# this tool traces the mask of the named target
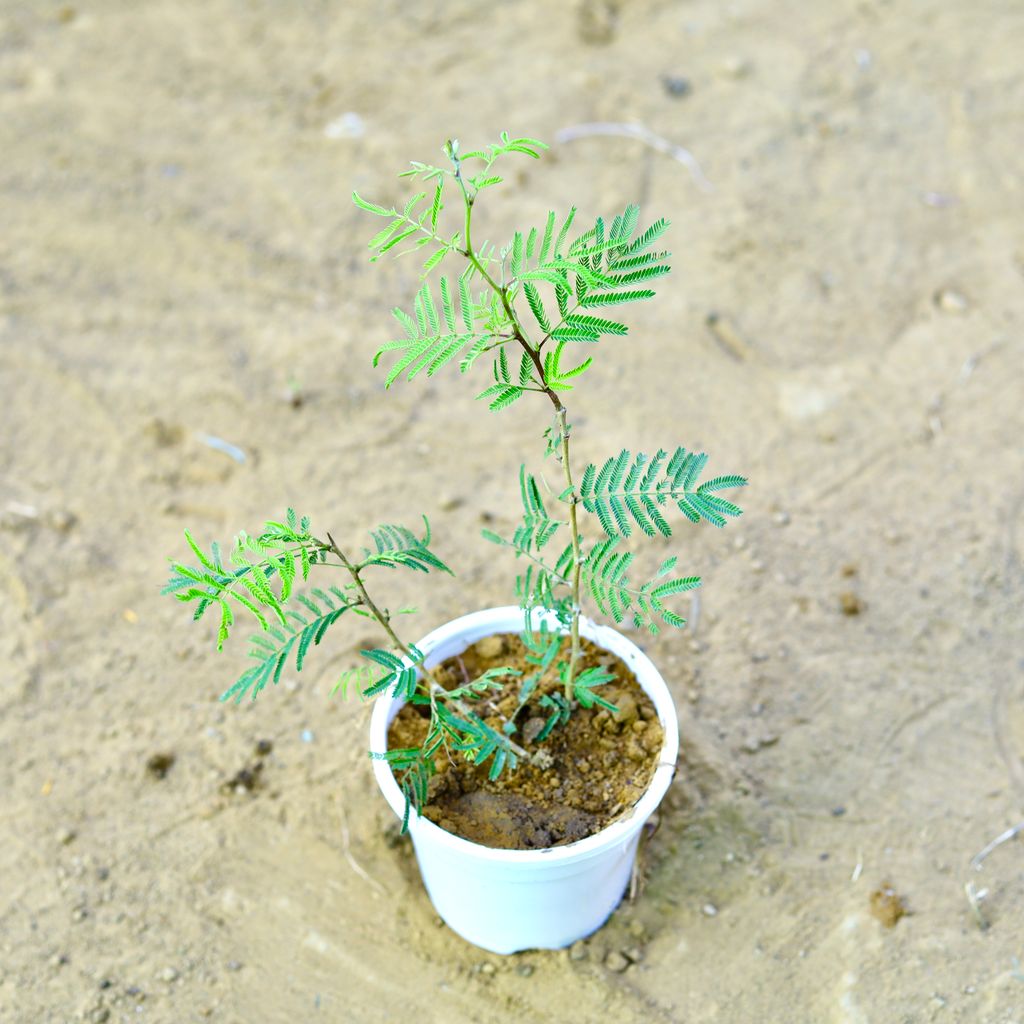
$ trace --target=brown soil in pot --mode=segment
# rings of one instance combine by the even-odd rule
[[[424,815],[448,831],[486,846],[513,849],[537,849],[574,842],[599,831],[634,806],[652,779],[665,737],[653,704],[622,660],[583,639],[582,667],[602,666],[616,673],[616,679],[600,687],[600,696],[617,707],[615,714],[600,707],[575,709],[568,723],[556,729],[541,743],[532,742],[549,716],[537,703],[542,694],[561,687],[554,668],[544,677],[518,719],[514,739],[528,750],[543,749],[552,756],[549,768],[523,763],[494,782],[488,778],[489,763],[478,767],[456,755],[440,754]],[[448,689],[462,685],[494,666],[508,666],[522,671],[524,679],[533,669],[520,638],[513,633],[485,638],[434,670],[439,682]],[[426,709],[406,705],[389,727],[389,748],[419,746],[427,733]],[[474,707],[491,726],[500,729],[518,706],[518,686],[510,685],[502,692],[480,700]]]

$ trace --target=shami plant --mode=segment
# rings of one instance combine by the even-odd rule
[[[496,414],[528,395],[540,395],[551,413],[543,456],[559,465],[561,482],[549,490],[523,465],[518,475],[523,517],[509,538],[485,529],[486,540],[510,549],[524,567],[516,578],[516,596],[527,614],[524,638],[532,673],[497,666],[451,690],[440,685],[415,645],[400,636],[393,613],[369,589],[377,569],[451,573],[435,552],[425,516],[422,533],[402,525],[381,524],[360,551],[344,550],[329,532],[319,532],[290,508],[283,519],[266,521],[258,534],[239,533],[226,557],[215,543],[207,552],[185,531],[196,564],[174,561],[164,592],[193,605],[196,620],[213,608],[219,612],[218,651],[243,612],[260,627],[250,644],[251,663],[221,699],[255,698],[291,664],[297,673],[334,624],[348,614],[373,619],[387,640],[360,653],[375,670],[365,696],[392,693],[429,710],[429,727],[421,747],[370,752],[390,764],[406,798],[406,815],[423,807],[440,752],[488,766],[491,780],[526,759],[545,765],[544,741],[581,706],[615,708],[599,691],[613,676],[603,667],[581,667],[580,614],[585,597],[613,619],[656,634],[662,624],[681,629],[686,620],[666,602],[699,586],[700,577],[676,574],[676,557],[665,559],[651,578],[637,583],[632,576],[634,554],[624,543],[636,529],[648,537],[671,536],[667,514],[674,509],[691,521],[721,527],[742,510],[722,494],[746,485],[743,476],[723,475],[700,481],[708,457],[679,446],[650,455],[626,449],[581,469],[572,462],[573,428],[564,399],[593,364],[586,347],[627,334],[627,326],[609,316],[609,308],[649,299],[653,282],[669,272],[669,253],[656,248],[669,223],[663,218],[640,230],[637,205],[574,234],[577,209],[515,233],[504,247],[474,242],[474,216],[484,192],[503,183],[494,167],[510,155],[537,159],[545,144],[503,133],[496,145],[462,152],[456,140],[446,142],[444,167],[415,162],[400,175],[425,184],[402,208],[381,206],[353,193],[355,205],[385,222],[369,243],[372,259],[415,252],[426,258],[411,311],[393,309],[403,336],[381,346],[372,362],[390,361],[384,386],[435,374],[455,361],[463,375],[489,360],[491,381],[477,396]],[[531,705],[547,722],[527,751],[517,740],[518,711],[498,727],[477,712],[480,697],[515,686],[519,711]],[[298,590],[296,584],[328,576],[324,568],[341,569],[343,582]],[[455,231],[441,230],[448,201],[455,199],[459,216]],[[561,628],[553,631],[531,618],[536,609],[551,612]],[[539,680],[555,670],[562,685],[540,689]],[[438,274],[456,261],[462,264],[457,277]]]

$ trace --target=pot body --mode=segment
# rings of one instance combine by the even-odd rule
[[[563,948],[599,929],[619,903],[629,882],[642,827],[664,797],[674,775],[678,753],[678,724],[674,703],[662,676],[640,648],[617,631],[580,618],[580,635],[623,660],[654,704],[666,737],[651,784],[631,811],[600,832],[571,844],[539,850],[510,850],[485,847],[452,834],[413,812],[408,825],[424,884],[438,914],[457,933],[476,946],[504,955],[531,948]],[[417,645],[424,655],[424,664],[431,668],[486,637],[500,633],[522,633],[525,613],[517,606],[483,610],[452,621],[434,631]],[[385,694],[378,698],[371,719],[371,751],[387,750],[387,730],[404,701]],[[393,811],[402,817],[405,799],[386,761],[373,761],[377,782]],[[555,617],[534,612],[535,627],[546,618],[550,629],[559,629]]]

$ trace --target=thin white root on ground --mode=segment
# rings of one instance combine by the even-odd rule
[[[984,861],[993,851],[1001,845],[1015,838],[1022,833],[1024,833],[1024,820],[1016,825],[1006,830],[987,844],[981,851],[972,858],[971,865],[976,871],[980,871]]]
[[[694,181],[701,190],[711,192],[714,188],[705,176],[699,164],[690,151],[663,138],[641,124],[632,123],[593,122],[575,125],[559,130],[555,135],[556,142],[563,143],[586,137],[603,135],[635,138],[656,150],[682,163],[689,171]]]

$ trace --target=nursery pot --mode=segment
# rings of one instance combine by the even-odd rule
[[[538,850],[497,849],[483,846],[446,831],[413,811],[408,826],[425,886],[436,910],[451,929],[473,944],[502,955],[533,948],[563,948],[599,929],[620,902],[630,878],[642,827],[663,799],[675,772],[678,750],[678,722],[672,697],[660,673],[638,646],[617,631],[580,618],[580,634],[599,647],[621,658],[653,703],[666,737],[651,782],[633,809],[597,833],[570,844]],[[460,653],[479,640],[500,633],[522,633],[525,624],[522,608],[511,606],[480,611],[458,618],[433,631],[417,645],[428,669]],[[386,751],[388,727],[405,700],[386,694],[378,698],[371,719],[371,751]],[[388,803],[399,817],[404,814],[405,800],[387,762],[374,759],[375,777]],[[533,613],[534,625],[546,619],[550,629],[559,629],[555,616]]]

